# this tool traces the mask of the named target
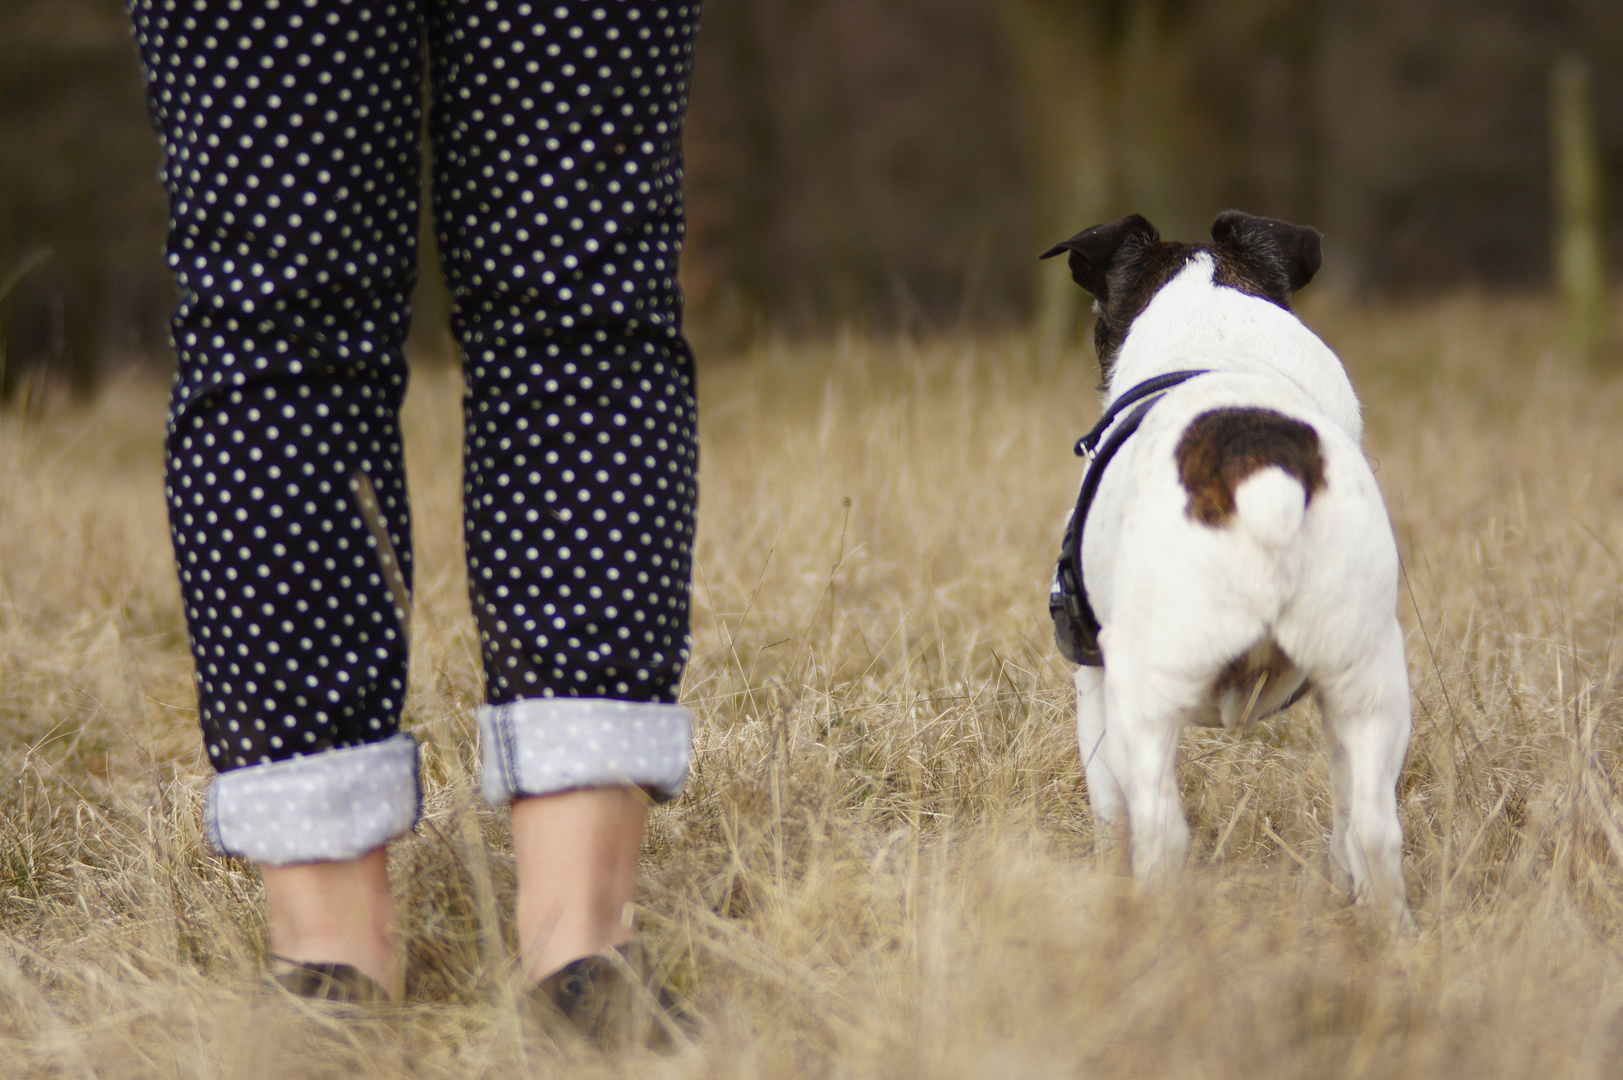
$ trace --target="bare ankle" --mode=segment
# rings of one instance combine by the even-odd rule
[[[399,955],[397,918],[389,892],[385,850],[379,847],[357,859],[260,868],[266,891],[271,952],[283,968],[291,962],[350,964],[379,983],[397,1000],[402,994],[404,971]]]
[[[584,956],[604,953],[632,939],[630,912],[648,798],[636,787],[586,790],[515,800],[512,811],[519,881],[516,916],[522,962],[530,982],[536,982],[569,963]]]

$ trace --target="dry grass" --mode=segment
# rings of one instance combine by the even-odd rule
[[[1174,892],[1135,897],[1114,862],[1097,860],[1073,736],[1067,669],[1051,648],[1043,600],[1052,551],[1078,472],[1067,448],[1094,413],[1091,363],[1041,371],[1015,342],[900,344],[856,339],[711,363],[703,377],[704,465],[691,704],[697,716],[696,770],[687,797],[655,815],[644,858],[643,927],[670,958],[700,1024],[689,1047],[668,1058],[608,1061],[559,1049],[521,1024],[509,962],[511,869],[504,823],[476,803],[471,709],[480,689],[459,561],[456,385],[442,370],[418,377],[407,409],[420,568],[414,681],[405,725],[425,741],[427,816],[391,856],[410,935],[410,1002],[393,1024],[348,1024],[259,990],[263,930],[252,868],[204,850],[197,813],[204,783],[184,635],[161,515],[161,388],[131,381],[89,407],[0,414],[0,1075],[49,1077],[520,1076],[571,1072],[660,1076],[1612,1076],[1623,1063],[1623,813],[1619,803],[1618,656],[1623,540],[1622,381],[1574,371],[1545,351],[1554,329],[1538,304],[1465,300],[1425,310],[1317,313],[1365,396],[1370,440],[1405,553],[1416,728],[1402,799],[1418,937],[1393,940],[1349,910],[1324,881],[1327,782],[1307,704],[1243,737],[1190,732],[1182,771],[1200,864]]]

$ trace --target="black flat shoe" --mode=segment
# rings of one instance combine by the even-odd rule
[[[386,1004],[392,999],[380,984],[352,965],[340,963],[294,961],[278,957],[281,962],[293,964],[292,970],[277,973],[272,977],[276,983],[295,996],[313,1000],[353,1005]]]
[[[669,1048],[681,1017],[658,964],[638,942],[616,947],[614,958],[596,955],[574,960],[530,989],[529,996],[547,1018],[561,1018],[569,1029],[607,1051],[640,1046],[655,1049]]]

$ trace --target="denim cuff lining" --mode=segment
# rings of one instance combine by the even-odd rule
[[[206,835],[212,850],[271,866],[352,859],[412,831],[421,809],[417,743],[411,735],[399,733],[378,742],[331,750],[268,764],[242,767],[219,774],[208,789],[205,813]]]
[[[477,714],[482,746],[484,795],[492,805],[501,805],[516,797],[553,794],[576,789],[637,785],[649,789],[656,801],[666,801],[679,795],[687,779],[692,725],[688,710],[680,705],[592,698],[532,698],[501,705],[480,707]]]

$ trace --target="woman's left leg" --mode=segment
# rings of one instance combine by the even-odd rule
[[[682,239],[681,132],[699,8],[696,0],[614,0],[553,6],[502,0],[446,0],[430,17],[436,220],[466,374],[465,535],[472,605],[481,633],[489,705],[480,710],[485,792],[491,803],[512,803],[519,872],[518,930],[526,971],[537,980],[571,960],[606,951],[630,937],[623,913],[632,896],[646,804],[679,793],[689,768],[689,717],[676,700],[686,655],[698,444],[692,358],[681,332],[677,261]]]
[[[572,961],[629,942],[634,932],[625,907],[634,899],[638,860],[649,797],[638,787],[618,786],[580,789],[541,797],[516,797],[510,807],[519,875],[515,922],[521,929],[521,962],[530,981],[538,981]]]

